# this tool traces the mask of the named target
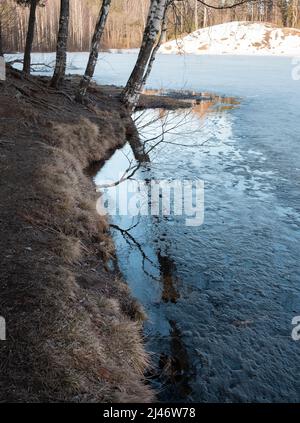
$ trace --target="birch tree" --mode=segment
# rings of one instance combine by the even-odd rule
[[[0,55],[2,58],[4,54],[3,53],[3,44],[2,29],[2,20],[0,15]]]
[[[97,63],[100,45],[101,40],[109,12],[111,3],[111,0],[103,0],[102,4],[96,24],[94,34],[92,40],[89,58],[85,73],[81,80],[79,88],[76,97],[77,101],[82,102],[85,96],[91,80],[94,74],[95,68]]]
[[[60,17],[59,28],[57,40],[56,55],[56,63],[54,72],[53,77],[51,81],[51,87],[58,87],[64,79],[66,67],[67,53],[68,30],[69,28],[69,15],[70,11],[69,4],[69,0],[61,0]]]
[[[17,7],[15,3],[9,0],[5,0],[0,2],[0,51],[3,55],[8,48],[9,48],[9,44],[11,39],[10,35],[13,30],[15,24]]]
[[[156,48],[162,29],[163,22],[166,16],[166,12],[169,4],[169,0],[151,0],[149,10],[148,16],[141,47],[139,53],[135,66],[123,91],[121,97],[122,101],[129,110],[133,111],[138,101],[143,88],[150,73],[147,69],[150,63],[150,71],[155,58]]]
[[[18,0],[17,2],[26,6],[29,6],[30,8],[28,24],[25,47],[24,51],[23,70],[24,74],[28,74],[30,73],[31,61],[31,54],[34,36],[36,19],[36,11],[39,1],[40,0]]]
[[[5,2],[0,2],[0,56],[2,56],[4,55],[3,44],[3,23],[6,12],[6,6]]]

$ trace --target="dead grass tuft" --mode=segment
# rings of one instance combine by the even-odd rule
[[[79,260],[82,256],[82,245],[80,240],[73,237],[69,237],[62,235],[60,235],[60,237],[55,244],[54,248],[53,249],[54,253],[56,254],[63,259],[65,263],[70,264],[78,262]]]

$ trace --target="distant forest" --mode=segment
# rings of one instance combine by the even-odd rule
[[[196,29],[235,20],[269,22],[279,26],[300,28],[300,0],[259,0],[252,3],[247,3],[233,9],[219,10],[208,8],[196,0],[176,1],[168,15],[168,24],[167,39],[192,32]],[[113,0],[102,42],[102,49],[109,49],[134,48],[140,46],[146,21],[149,4],[149,0]],[[0,0],[0,40],[4,52],[10,52],[23,51],[25,42],[29,12],[29,7],[21,5],[15,0]],[[89,50],[94,27],[102,0],[73,0],[69,3],[71,8],[70,19],[70,32],[68,46],[68,51],[85,51]],[[56,40],[59,18],[60,0],[45,0],[39,2],[33,51],[54,51],[56,46]],[[209,5],[220,5],[220,0],[206,0]],[[221,4],[230,4],[230,0],[224,0]]]

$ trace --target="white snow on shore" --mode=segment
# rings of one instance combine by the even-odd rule
[[[288,56],[295,56],[300,55],[300,30],[289,28],[281,28],[268,23],[233,22],[217,25],[198,30],[180,39],[170,41],[162,45],[159,52],[165,54],[208,54],[217,55],[221,54],[240,55],[265,55]]]

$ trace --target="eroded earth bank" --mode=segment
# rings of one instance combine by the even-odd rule
[[[0,381],[0,401],[27,402],[69,401],[74,402],[125,402],[130,401],[149,402],[154,396],[144,381],[144,372],[148,364],[141,333],[141,328],[144,315],[139,305],[132,298],[126,285],[117,274],[111,271],[109,264],[115,257],[107,219],[98,215],[95,206],[97,197],[90,173],[94,165],[98,167],[135,132],[130,118],[115,96],[94,86],[89,93],[89,106],[84,106],[73,101],[76,78],[66,82],[62,91],[56,91],[48,87],[48,78],[25,78],[17,71],[7,68],[7,81],[0,84],[0,114],[1,198],[0,221],[1,229],[0,248],[1,252],[0,315],[6,319],[7,340],[0,345],[1,376]]]

